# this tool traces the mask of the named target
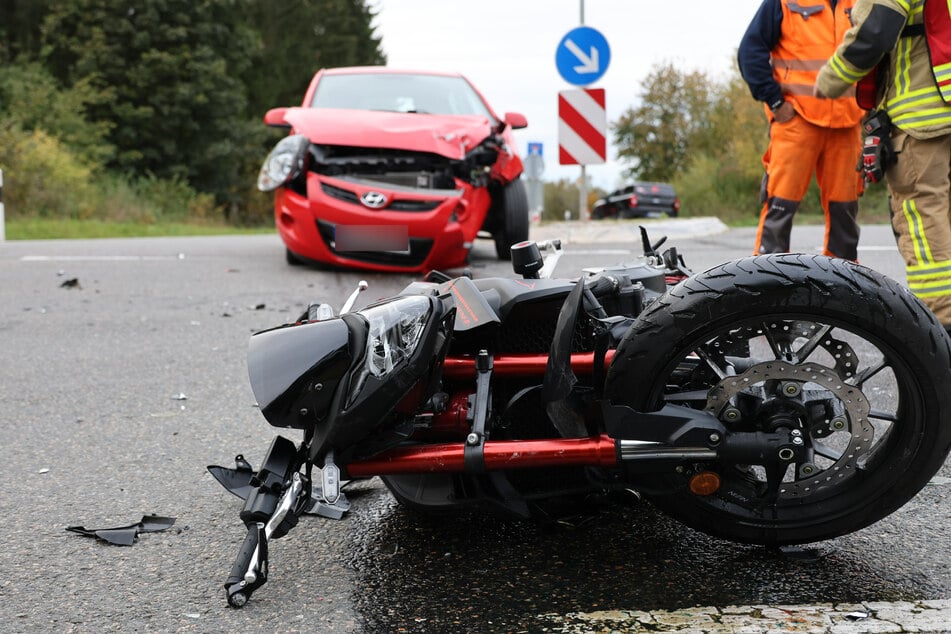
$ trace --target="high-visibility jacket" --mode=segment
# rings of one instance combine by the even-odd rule
[[[946,103],[935,77],[951,79],[951,51],[946,47],[937,47],[933,63],[924,33],[903,37],[906,25],[924,25],[926,0],[857,0],[852,15],[855,26],[846,33],[844,41],[819,73],[817,84],[822,93],[831,96],[841,95],[855,83],[874,69],[885,54],[890,54],[883,105],[895,126],[919,140],[951,133],[951,104]],[[951,16],[942,21],[942,10],[947,17],[951,11],[946,0],[929,0],[929,15],[937,16],[936,28],[951,28]],[[943,42],[951,42],[951,33]]]
[[[770,55],[774,78],[781,87],[786,100],[791,101],[797,112],[808,121],[822,127],[842,128],[851,127],[859,123],[864,113],[855,102],[851,93],[832,99],[818,99],[812,95],[819,70],[833,54],[851,26],[850,16],[854,0],[837,0],[834,10],[826,0],[804,0],[808,5],[792,0],[782,0],[783,13],[781,34]]]
[[[946,103],[951,104],[951,3],[944,0],[932,0],[925,3],[923,11],[923,19],[933,72],[939,92]]]

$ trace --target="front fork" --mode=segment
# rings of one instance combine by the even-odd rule
[[[298,472],[291,475],[291,482],[279,500],[273,514],[266,522],[250,522],[247,535],[225,584],[225,588],[228,604],[239,609],[245,605],[254,591],[266,583],[268,571],[268,541],[278,530],[285,518],[298,507],[298,502],[304,490],[303,480]]]

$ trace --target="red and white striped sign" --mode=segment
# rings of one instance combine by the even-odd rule
[[[605,104],[605,89],[579,89],[559,92],[558,101],[559,125],[559,164],[564,165],[581,165],[600,164],[606,162],[606,132],[607,126]]]

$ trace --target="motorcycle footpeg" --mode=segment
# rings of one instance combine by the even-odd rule
[[[253,523],[248,528],[248,532],[229,575],[224,585],[227,601],[230,606],[236,608],[241,608],[247,603],[253,592],[265,584],[267,580],[268,564],[268,555],[267,540],[264,523]]]

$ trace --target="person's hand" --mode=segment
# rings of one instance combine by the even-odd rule
[[[830,97],[823,93],[818,84],[815,84],[813,90],[813,97],[820,99],[827,99]]]
[[[779,123],[785,123],[796,117],[796,112],[791,102],[785,101],[780,107],[773,111],[774,120]]]

